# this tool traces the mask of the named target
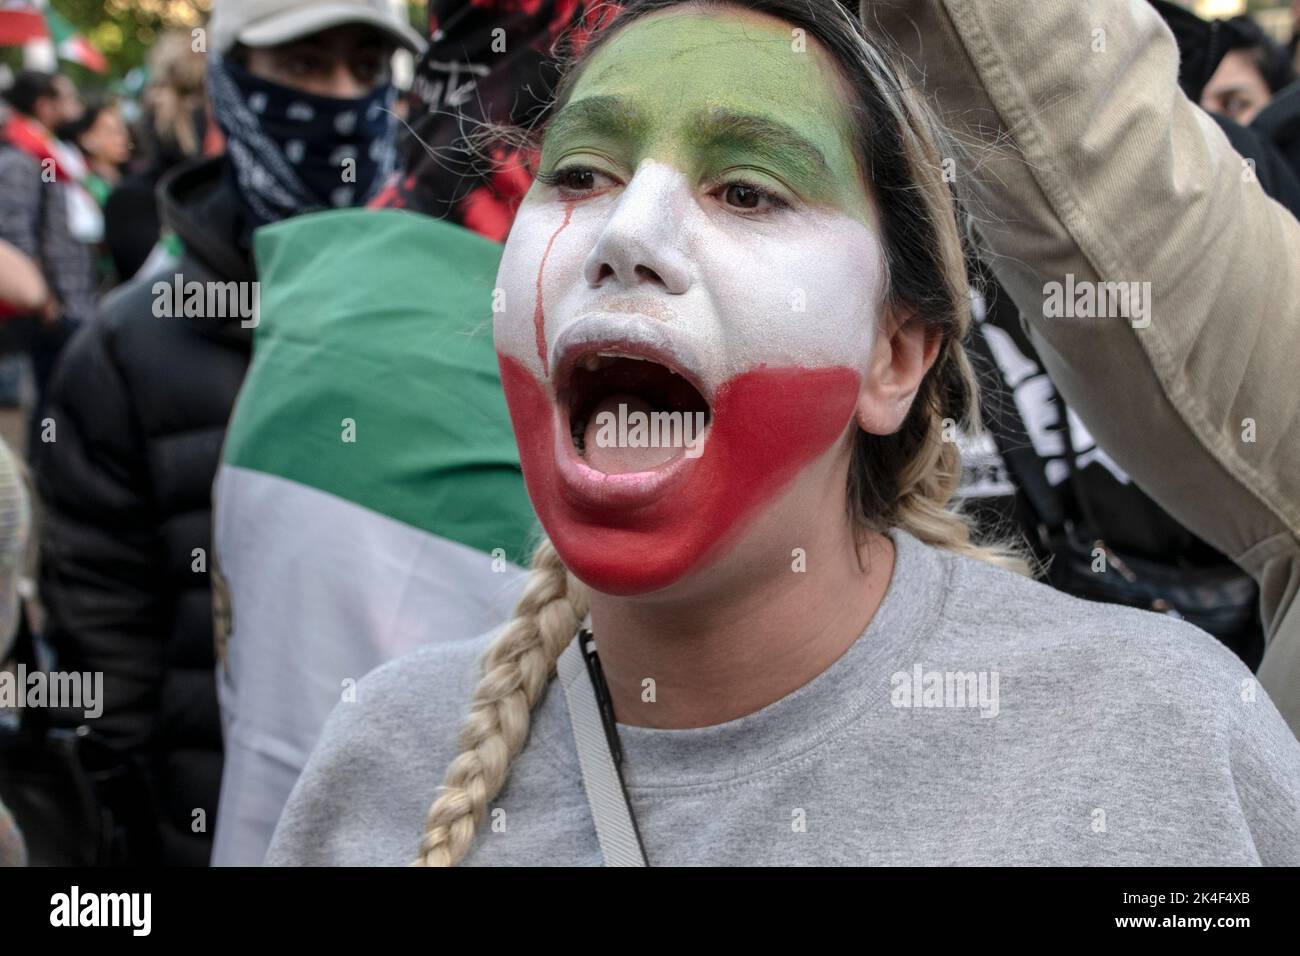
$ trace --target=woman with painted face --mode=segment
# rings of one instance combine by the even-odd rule
[[[927,111],[835,4],[780,0],[742,5],[645,0],[629,4],[568,72],[541,137],[535,184],[520,208],[499,269],[495,341],[528,489],[547,535],[513,620],[483,640],[430,647],[374,672],[334,714],[283,815],[267,861],[282,864],[903,864],[1300,863],[1300,747],[1244,667],[1209,635],[1164,616],[1075,600],[1030,580],[1014,552],[977,543],[949,502],[960,472],[953,425],[975,420],[975,387],[961,343],[969,321],[962,243]]]
[[[159,186],[161,216],[169,236],[136,278],[115,292],[103,315],[69,344],[56,375],[34,463],[45,508],[41,592],[50,617],[45,636],[57,653],[60,669],[104,672],[104,708],[90,729],[141,771],[153,796],[157,833],[132,833],[126,862],[208,863],[223,755],[216,695],[210,583],[211,489],[229,416],[249,362],[258,289],[250,242],[254,228],[317,208],[359,205],[378,187],[392,151],[388,59],[399,44],[417,50],[423,41],[397,14],[361,0],[216,0],[207,38],[213,113],[226,135],[226,155],[178,167]]]

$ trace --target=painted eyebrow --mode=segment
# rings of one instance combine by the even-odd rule
[[[691,125],[689,135],[705,149],[723,147],[742,148],[779,163],[787,164],[793,161],[808,173],[821,176],[830,174],[829,166],[821,150],[791,127],[768,117],[717,107],[699,115]]]
[[[544,140],[582,134],[593,134],[634,143],[640,140],[649,126],[649,119],[642,110],[629,100],[611,95],[599,95],[568,103],[549,123],[544,134]]]
[[[687,130],[687,136],[700,153],[722,149],[745,150],[779,166],[791,168],[809,189],[832,174],[822,151],[790,126],[769,117],[715,106],[694,116]],[[620,141],[634,148],[650,129],[650,119],[643,109],[627,98],[613,95],[597,95],[568,104],[551,120],[544,134],[546,140],[568,136],[597,135]]]

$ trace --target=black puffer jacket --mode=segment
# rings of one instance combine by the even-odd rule
[[[252,266],[241,244],[237,208],[220,159],[178,169],[159,186],[163,220],[185,244],[181,259],[130,282],[105,301],[102,319],[83,328],[68,345],[52,382],[47,415],[54,420],[54,440],[38,447],[34,463],[44,508],[41,592],[49,616],[46,637],[58,656],[58,669],[104,672],[104,713],[90,724],[142,767],[155,797],[162,862],[179,865],[207,865],[221,773],[222,747],[215,686],[211,593],[206,563],[211,552],[211,491],[229,415],[248,365],[252,331],[238,317],[157,316],[154,283],[226,281],[252,281]]]

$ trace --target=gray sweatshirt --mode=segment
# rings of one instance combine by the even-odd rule
[[[905,533],[893,532],[898,557],[886,598],[860,639],[826,671],[779,701],[737,720],[700,729],[659,730],[619,725],[629,789],[650,865],[922,865],[1073,864],[1130,865],[1300,864],[1300,746],[1247,669],[1211,636],[1166,616],[1081,601],[1019,576],[925,546]],[[425,814],[451,760],[489,636],[472,641],[429,646],[380,668],[356,685],[356,700],[338,704],[280,820],[266,862],[277,865],[405,865],[416,857]],[[600,853],[582,782],[563,691],[553,680],[536,709],[530,738],[485,818],[466,863],[472,865],[600,865]]]

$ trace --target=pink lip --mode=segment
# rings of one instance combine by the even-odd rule
[[[684,481],[694,465],[702,460],[702,455],[692,458],[680,455],[653,470],[613,474],[604,473],[589,466],[579,456],[573,443],[563,409],[556,407],[555,454],[562,495],[574,507],[584,511],[606,512],[613,508],[634,510],[660,499],[675,486]],[[707,429],[701,439],[707,443]]]

